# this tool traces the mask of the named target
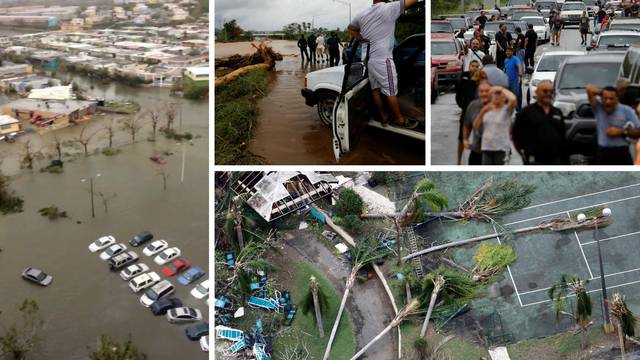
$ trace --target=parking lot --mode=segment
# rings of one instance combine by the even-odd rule
[[[180,163],[170,157],[166,169],[169,175],[166,192],[162,186],[162,178],[157,175],[148,158],[155,150],[169,145],[159,141],[155,143],[143,142],[123,148],[127,155],[110,157],[99,155],[66,163],[64,174],[26,172],[13,179],[11,186],[25,201],[23,213],[0,216],[0,260],[1,266],[0,281],[3,285],[0,297],[3,324],[17,320],[16,304],[26,298],[36,300],[46,324],[41,334],[42,341],[33,354],[33,358],[70,359],[86,359],[98,336],[104,333],[119,341],[126,341],[130,335],[135,346],[152,359],[179,357],[190,359],[207,359],[207,354],[202,352],[198,343],[190,341],[184,334],[185,325],[170,324],[164,317],[154,317],[116,272],[110,272],[107,265],[86,247],[100,236],[110,234],[123,244],[141,230],[148,230],[171,245],[181,249],[184,258],[208,271],[208,228],[207,177],[201,175],[207,168],[207,141],[196,141],[187,153],[184,184],[180,183]],[[53,283],[45,289],[20,279],[20,273],[28,266],[38,267],[53,276]],[[95,191],[110,195],[117,194],[109,202],[106,215],[99,196],[95,196],[96,217],[92,220],[88,185],[80,180],[97,173],[102,175],[94,181]],[[177,290],[175,294],[187,306],[197,307],[208,317],[206,302],[189,296],[192,286],[183,286],[172,280]],[[52,221],[38,214],[38,209],[52,205],[68,212],[68,217]],[[142,253],[142,248],[135,248],[142,261],[161,275],[160,267]]]

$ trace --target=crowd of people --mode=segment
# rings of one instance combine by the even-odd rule
[[[319,33],[312,33],[306,38],[304,33],[302,33],[297,43],[297,45],[300,51],[300,56],[303,62],[306,61],[315,64],[325,63],[325,61],[331,66],[337,66],[340,61],[340,47],[343,47],[337,34],[333,32],[325,38],[324,34],[317,32]]]
[[[571,150],[566,134],[565,120],[561,110],[553,106],[554,88],[552,81],[546,80],[538,84],[534,103],[522,108],[522,82],[526,74],[533,71],[535,54],[538,42],[537,35],[530,24],[523,35],[522,29],[516,28],[516,36],[511,36],[503,23],[495,35],[495,58],[489,54],[490,39],[483,31],[488,19],[483,11],[476,21],[479,25],[472,38],[465,42],[462,56],[463,72],[456,89],[456,103],[461,108],[457,153],[457,165],[461,164],[463,152],[469,150],[468,165],[503,165],[509,163],[512,148],[516,149],[525,165],[556,165],[569,164]],[[640,137],[640,123],[636,110],[637,103],[624,94],[628,83],[621,82],[615,87],[607,87],[600,89],[590,84],[585,88],[596,122],[597,140],[596,165],[618,165],[634,163],[629,148],[630,140]],[[563,26],[562,20],[552,11],[549,23],[552,30],[551,44],[558,46]],[[590,21],[585,11],[578,25],[582,46],[587,44],[586,36],[590,31]],[[595,17],[595,26],[603,26],[608,20],[609,14],[602,15],[598,10]]]

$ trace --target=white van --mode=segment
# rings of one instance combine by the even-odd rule
[[[141,304],[146,307],[150,307],[155,301],[172,293],[176,290],[175,289],[171,282],[167,280],[163,280],[153,286],[149,289],[141,296],[140,301]]]
[[[159,275],[155,272],[151,272],[139,275],[134,278],[129,282],[129,286],[134,293],[136,293],[153,285],[157,283],[161,280]]]

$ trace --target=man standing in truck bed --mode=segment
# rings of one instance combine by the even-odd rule
[[[418,125],[416,119],[410,119],[402,115],[397,97],[397,75],[393,58],[395,22],[406,9],[416,4],[418,0],[402,0],[387,3],[383,0],[373,0],[373,5],[356,15],[349,27],[352,36],[359,37],[369,41],[368,77],[373,94],[374,101],[380,114],[383,126],[387,126],[391,121],[396,126],[408,128],[414,128]],[[393,115],[388,114],[383,103],[382,94],[386,98]],[[363,59],[366,55],[365,47],[362,52]]]

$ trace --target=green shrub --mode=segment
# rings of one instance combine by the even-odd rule
[[[354,191],[349,189],[345,189],[340,192],[337,202],[335,206],[335,212],[337,216],[344,217],[350,215],[360,215],[364,206],[362,198]]]
[[[363,229],[363,223],[361,219],[356,215],[347,215],[343,217],[338,217],[333,220],[338,225],[343,227],[349,232],[358,235],[362,233]]]

